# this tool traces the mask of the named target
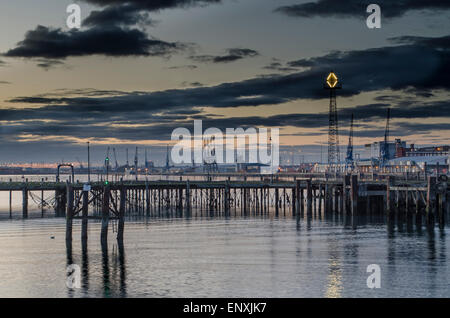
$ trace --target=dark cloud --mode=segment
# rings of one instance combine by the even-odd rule
[[[393,122],[420,122],[423,126],[425,119],[432,118],[447,122],[450,114],[450,100],[424,101],[422,92],[436,92],[436,96],[444,94],[450,90],[448,47],[444,38],[402,39],[402,45],[355,51],[330,53],[324,56],[293,61],[289,64],[302,66],[303,70],[292,74],[266,76],[212,86],[149,92],[131,92],[82,90],[54,92],[46,95],[17,97],[8,102],[21,105],[17,108],[0,108],[0,117],[4,121],[12,121],[11,125],[1,125],[2,136],[18,136],[22,134],[37,136],[68,136],[80,138],[116,138],[124,140],[169,139],[173,129],[177,127],[191,127],[193,119],[204,119],[204,126],[223,128],[240,126],[293,127],[325,131],[329,121],[327,112],[302,114],[296,113],[263,117],[258,115],[246,117],[216,118],[199,111],[204,107],[229,107],[275,105],[299,100],[326,99],[328,95],[323,88],[324,79],[330,70],[335,70],[342,81],[343,88],[339,93],[340,98],[354,96],[362,92],[382,91],[375,103],[353,107],[343,107],[339,104],[339,119],[341,127],[347,127],[350,116],[354,114],[362,136],[378,136],[384,123],[387,108],[391,106]],[[432,123],[415,131],[404,126],[392,127],[398,136],[434,130]],[[437,125],[438,129],[446,129],[446,125]],[[410,94],[417,91],[421,94]]]
[[[191,70],[196,69],[199,67],[195,65],[183,65],[181,66],[174,66],[168,67],[166,68],[172,70],[185,69],[189,69]]]
[[[181,86],[186,87],[202,87],[205,85],[199,82],[189,82],[185,81],[181,83]]]
[[[189,57],[194,61],[202,63],[228,63],[243,59],[249,57],[255,57],[260,54],[256,51],[251,49],[239,48],[233,48],[227,50],[227,54],[219,56],[207,55],[198,55]]]
[[[0,81],[0,84],[11,84],[11,82],[7,81]]]
[[[17,47],[6,52],[4,55],[8,57],[38,58],[55,59],[64,59],[71,56],[102,55],[118,57],[119,56],[168,56],[185,48],[184,44],[176,43],[171,43],[155,39],[151,39],[142,31],[135,29],[120,28],[115,26],[105,27],[95,27],[85,30],[73,30],[65,32],[60,29],[51,29],[43,26],[39,26],[34,30],[27,32],[23,41],[19,42]]]
[[[50,135],[72,136],[82,138],[94,137],[99,138],[113,138],[139,140],[147,138],[158,139],[163,139],[168,137],[174,128],[193,125],[193,119],[202,119],[205,127],[216,127],[222,129],[230,127],[263,127],[293,127],[309,129],[324,129],[324,134],[328,125],[328,112],[308,113],[296,113],[275,115],[266,117],[258,116],[219,118],[203,115],[201,109],[183,108],[150,113],[140,109],[122,110],[122,113],[102,111],[97,107],[87,107],[83,109],[72,109],[68,107],[52,105],[40,108],[10,109],[0,109],[0,116],[5,121],[14,121],[10,128],[7,124],[2,125],[2,134],[7,129],[22,133],[45,136]],[[339,108],[338,116],[341,128],[348,126],[351,115],[354,114],[356,126],[362,131],[373,129],[373,123],[380,123],[384,124],[387,108],[391,106],[391,116],[393,121],[407,120],[414,126],[413,120],[422,121],[429,118],[442,118],[446,123],[450,115],[450,102],[446,101],[423,103],[412,101],[407,104],[400,103],[395,105],[384,103],[361,105],[353,107]],[[428,129],[445,129],[445,126],[434,126],[431,122]],[[415,133],[412,129],[402,132],[411,134]],[[141,124],[138,126],[126,126],[130,124]],[[48,118],[54,121],[48,124]],[[416,133],[422,133],[419,129]],[[126,117],[122,116],[126,113]]]
[[[140,9],[144,9],[150,11],[157,11],[165,9],[178,8],[186,8],[198,6],[204,6],[212,4],[216,4],[221,3],[221,0],[82,0],[95,5],[106,7],[104,6],[112,6],[121,5],[125,4],[132,5]]]
[[[115,5],[108,7],[100,11],[92,11],[88,17],[83,21],[83,26],[95,26],[102,25],[100,26],[115,25],[142,25],[149,26],[154,25],[154,21],[149,16],[148,12],[141,12],[139,7],[132,5],[124,4],[126,5]]]
[[[353,96],[363,92],[383,90],[400,90],[409,92],[416,90],[421,92],[441,89],[450,90],[450,80],[447,75],[450,71],[448,51],[442,46],[423,46],[415,44],[406,45],[356,51],[331,53],[325,56],[291,62],[291,64],[310,65],[309,69],[286,75],[273,75],[213,86],[183,89],[177,89],[155,92],[135,92],[117,96],[93,98],[87,97],[59,98],[28,97],[16,98],[10,102],[54,105],[61,111],[76,112],[94,111],[113,114],[123,112],[140,111],[153,112],[168,109],[202,107],[230,107],[272,105],[280,104],[299,99],[320,99],[328,97],[323,87],[324,79],[330,70],[335,70],[343,83],[343,89],[339,92],[339,96]]]
[[[24,40],[18,43],[16,47],[8,51],[3,55],[9,57],[34,58],[44,58],[49,61],[40,62],[37,66],[48,69],[61,63],[55,59],[63,59],[73,56],[102,55],[116,57],[127,56],[162,56],[166,57],[185,49],[190,45],[180,43],[168,42],[149,37],[146,32],[130,26],[148,26],[154,24],[148,12],[172,8],[184,8],[207,5],[222,2],[218,0],[168,0],[128,1],[84,0],[87,2],[104,7],[101,11],[95,10],[84,20],[83,25],[86,29],[66,31],[40,26],[27,32]]]
[[[46,70],[48,70],[55,67],[65,65],[64,62],[60,61],[61,60],[47,59],[36,59],[36,60],[38,63],[36,65]]]
[[[263,69],[272,71],[283,72],[291,72],[298,71],[298,69],[294,67],[288,67],[279,62],[273,62],[268,65],[264,67],[263,68]]]
[[[450,9],[450,2],[447,0],[400,0],[396,1],[388,0],[380,0],[376,1],[368,0],[348,0],[344,1],[328,0],[318,0],[318,1],[279,7],[274,11],[295,17],[309,18],[317,16],[324,17],[367,17],[366,9],[369,4],[375,3],[380,6],[383,17],[388,18],[394,18],[403,16],[406,12],[419,10],[434,11],[446,10]]]
[[[24,112],[24,116],[42,116],[39,118],[58,118],[95,115],[107,119],[125,114],[131,118],[135,112],[138,118],[148,118],[151,114],[165,110],[189,109],[200,107],[233,107],[283,104],[297,99],[316,99],[327,98],[327,93],[322,89],[325,76],[330,69],[336,70],[343,83],[343,89],[339,92],[339,96],[352,96],[364,91],[388,90],[433,89],[450,89],[450,81],[447,76],[448,62],[441,48],[426,48],[409,45],[343,53],[334,53],[321,57],[309,59],[310,69],[297,73],[286,75],[274,75],[237,82],[208,87],[177,89],[155,92],[134,92],[116,96],[96,97],[83,96],[77,97],[51,97],[35,96],[14,98],[9,102],[24,104],[40,104],[48,106]],[[434,103],[432,107],[423,103],[399,101],[382,97],[386,102],[379,103],[352,110],[361,114],[361,118],[372,120],[375,116],[384,117],[386,107],[397,102],[401,107],[392,114],[404,118],[423,118],[448,116],[448,103]],[[342,114],[345,118],[350,117],[345,107]],[[411,64],[420,61],[415,68],[411,68]],[[6,111],[1,117],[8,118]]]

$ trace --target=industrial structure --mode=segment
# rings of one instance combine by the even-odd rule
[[[338,120],[337,111],[336,90],[341,88],[341,85],[335,73],[331,72],[328,76],[325,83],[324,88],[330,91],[329,119],[328,146],[328,170],[336,172],[340,170],[340,148],[339,143]]]
[[[348,170],[352,171],[354,167],[353,148],[353,130],[354,116],[352,113],[351,119],[349,136],[349,140],[347,150],[346,161],[346,165],[345,170],[348,171]]]

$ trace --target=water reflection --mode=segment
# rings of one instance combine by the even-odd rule
[[[339,251],[336,240],[331,240],[327,240],[328,244],[328,248],[329,258],[327,284],[326,291],[324,296],[328,298],[340,298],[342,290],[342,272],[340,256]]]
[[[66,246],[66,265],[80,262],[82,278],[81,290],[67,289],[67,297],[93,296],[100,297],[132,297],[145,295],[183,296],[187,297],[202,296],[202,288],[211,292],[210,296],[227,297],[234,291],[239,291],[243,282],[250,285],[244,296],[251,297],[273,295],[270,288],[290,285],[296,283],[296,289],[285,291],[288,296],[340,297],[355,296],[445,296],[444,283],[447,279],[448,261],[446,246],[449,242],[446,230],[432,227],[418,221],[420,216],[393,213],[388,217],[380,215],[355,216],[323,214],[321,221],[318,214],[309,215],[305,214],[293,218],[253,216],[233,217],[196,217],[173,219],[169,222],[164,218],[144,218],[128,223],[129,236],[126,241],[128,258],[126,258],[124,243],[111,240],[107,245],[96,244],[91,240],[91,247],[85,242],[73,249],[71,244]],[[379,264],[382,270],[382,289],[373,292],[366,287],[366,267],[370,264]],[[197,289],[192,276],[201,280]],[[254,272],[265,273],[261,276],[253,277]],[[247,269],[249,263],[259,270]],[[293,282],[297,276],[299,281]]]
[[[123,242],[113,242],[111,256],[109,252],[108,244],[100,244],[101,248],[101,283],[102,297],[108,298],[113,297],[127,297],[126,282],[126,267],[125,250]],[[88,244],[86,240],[83,240],[81,247],[81,295],[77,295],[77,290],[72,288],[67,287],[67,293],[68,297],[83,296],[89,296],[92,292],[91,287],[95,288],[95,280],[93,285],[90,282],[90,271],[96,270],[95,261],[93,265],[89,263],[89,259]],[[72,242],[66,242],[66,265],[68,266],[76,263],[74,262]],[[94,272],[93,278],[97,277]]]

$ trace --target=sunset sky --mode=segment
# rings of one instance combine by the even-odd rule
[[[280,127],[282,151],[294,145],[309,160],[318,160],[322,144],[326,150],[328,122],[328,95],[322,86],[329,71],[334,70],[342,81],[343,89],[338,92],[338,100],[341,152],[345,152],[350,115],[355,114],[355,144],[363,145],[383,138],[387,106],[392,108],[391,136],[419,145],[450,144],[450,0],[365,1],[301,0],[149,0],[142,1],[94,0],[76,1],[81,6],[83,27],[77,31],[68,29],[66,7],[75,1],[60,0],[18,0],[0,2],[0,132],[1,162],[34,162],[84,159],[86,141],[92,142],[94,160],[101,162],[107,146],[116,147],[123,162],[127,146],[132,157],[134,146],[147,147],[153,160],[162,164],[166,145],[175,127],[192,128],[194,119],[203,119],[203,128]],[[366,25],[368,3],[378,3],[382,11],[382,29],[369,29]]]

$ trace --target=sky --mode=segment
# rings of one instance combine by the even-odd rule
[[[160,164],[164,162],[166,146],[174,129],[180,127],[192,129],[195,118],[203,120],[203,127],[232,128],[244,127],[281,128],[281,155],[290,158],[293,150],[296,157],[308,161],[317,160],[326,149],[328,125],[328,93],[322,88],[326,77],[331,70],[337,73],[343,87],[338,93],[338,110],[341,153],[345,152],[351,113],[355,116],[355,142],[358,151],[363,151],[363,145],[383,139],[387,108],[392,108],[391,138],[399,138],[417,145],[450,144],[449,102],[450,82],[450,2],[443,0],[364,1],[302,0],[86,0],[72,1],[50,0],[17,0],[0,2],[0,132],[1,162],[49,162],[85,160],[87,140],[91,143],[94,161],[102,162],[108,146],[117,148],[119,161],[124,161],[126,147],[134,156],[134,147],[147,148],[151,159]],[[79,30],[68,30],[66,7],[75,2],[81,6],[82,26]],[[366,6],[376,2],[382,9],[381,29],[368,29]]]

